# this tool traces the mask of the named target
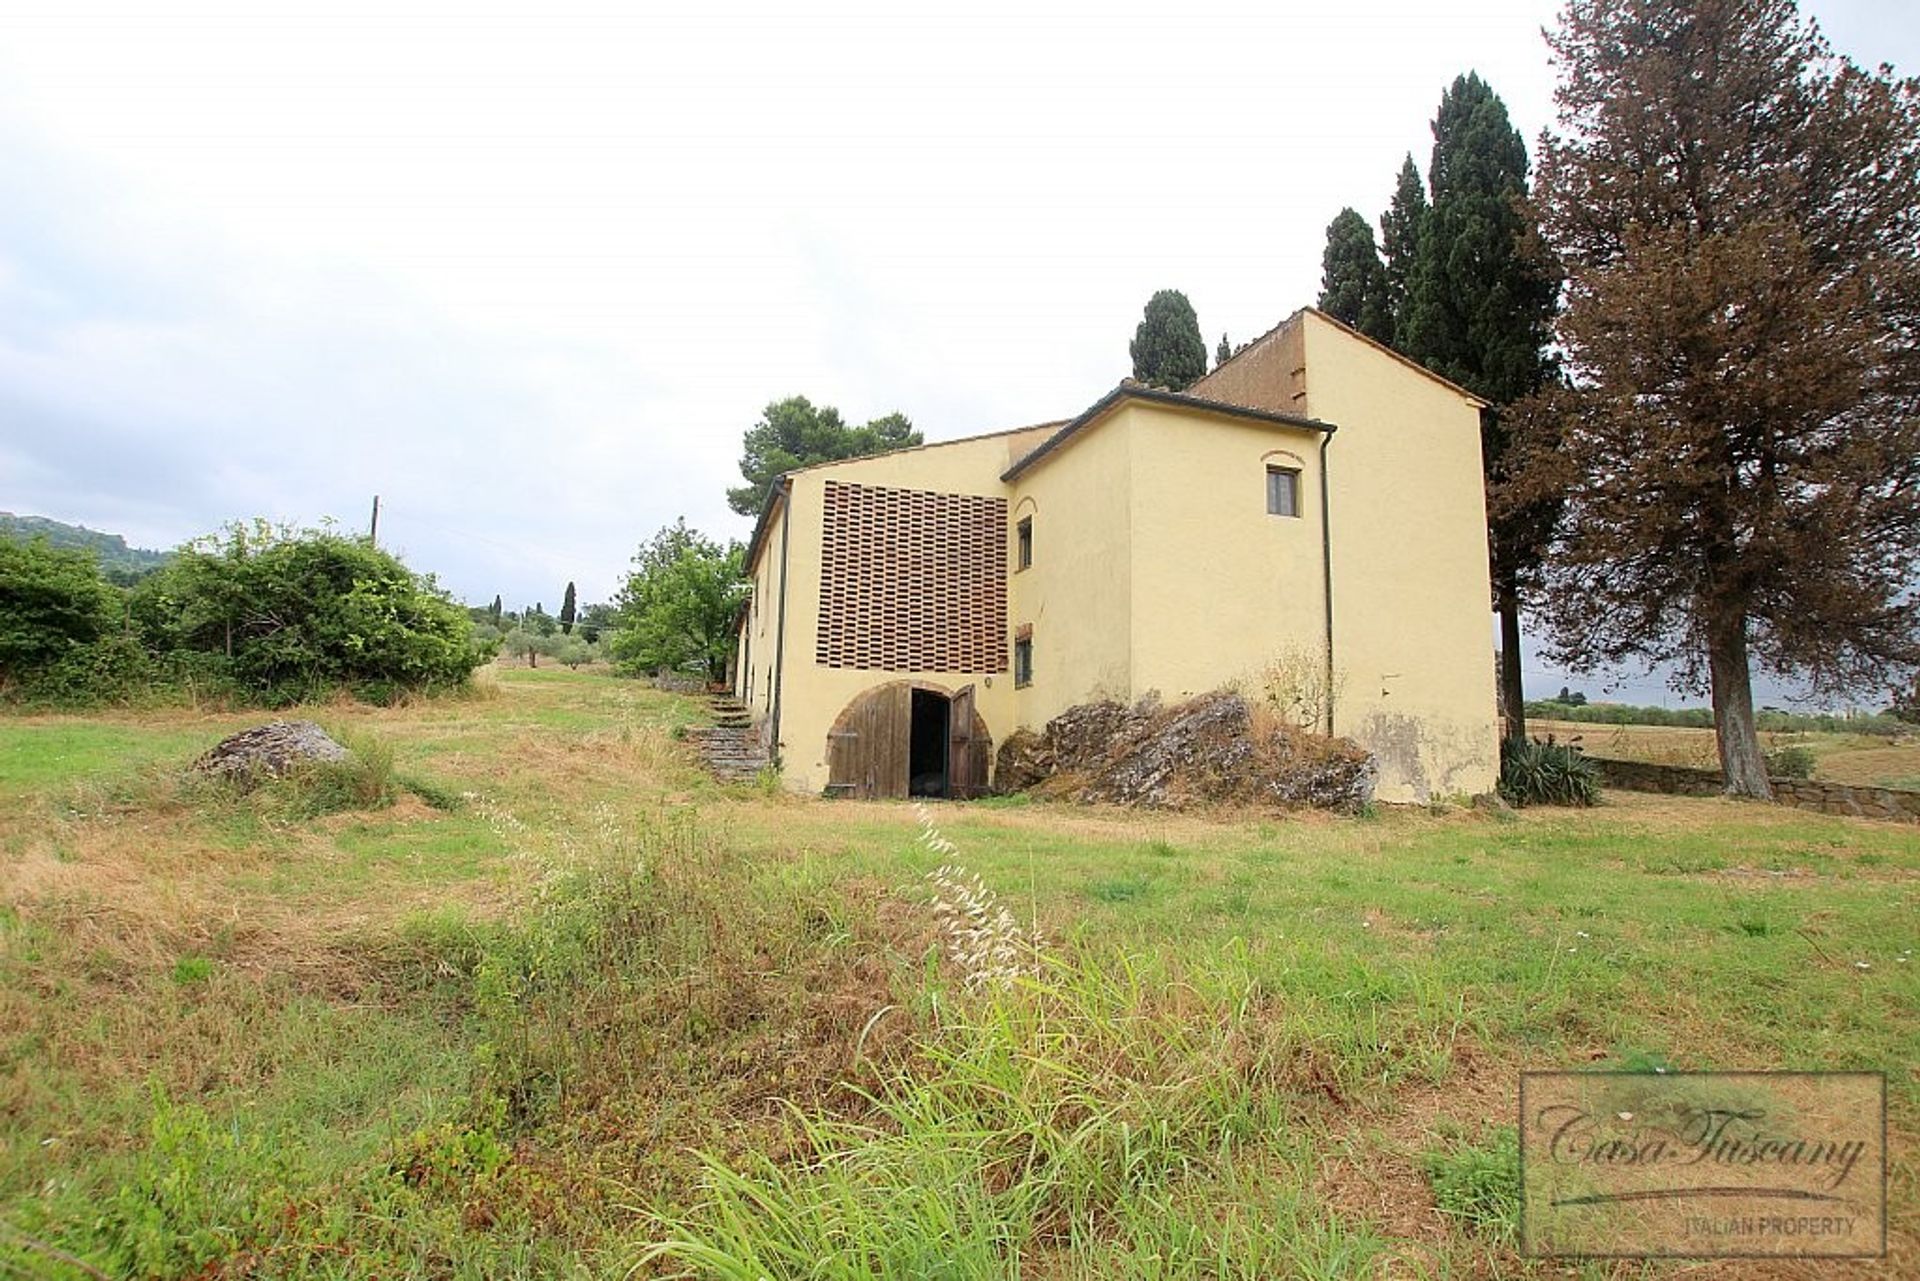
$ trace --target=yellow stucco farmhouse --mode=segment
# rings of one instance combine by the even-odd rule
[[[1067,707],[1096,700],[1180,699],[1266,673],[1284,655],[1325,668],[1320,728],[1356,740],[1378,756],[1380,800],[1407,801],[1492,790],[1499,772],[1478,399],[1316,310],[1303,309],[1180,394],[1124,382],[1075,418],[800,469],[777,481],[748,546],[752,596],[740,619],[735,685],[790,788],[862,797],[973,796],[990,785],[994,747],[1018,727],[1038,728]]]

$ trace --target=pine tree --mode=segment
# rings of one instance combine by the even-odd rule
[[[923,437],[904,414],[894,412],[856,427],[846,423],[834,406],[815,406],[804,396],[795,396],[767,405],[760,420],[744,434],[739,468],[747,484],[727,490],[727,502],[735,513],[750,516],[759,513],[779,476],[798,467],[873,454],[923,443]]]
[[[1536,584],[1544,546],[1560,510],[1552,495],[1541,490],[1524,503],[1509,501],[1513,425],[1504,416],[1509,405],[1541,388],[1550,369],[1545,353],[1558,285],[1525,202],[1528,154],[1499,97],[1476,74],[1458,77],[1443,95],[1433,126],[1435,144],[1431,162],[1432,204],[1414,223],[1416,248],[1395,340],[1403,352],[1491,403],[1482,420],[1482,458],[1494,521],[1490,526],[1491,576],[1501,627],[1502,686],[1508,739],[1525,737],[1520,616],[1522,596]],[[1418,173],[1403,165],[1401,191]],[[1395,206],[1416,208],[1397,191]]]
[[[1318,305],[1321,310],[1380,342],[1392,341],[1392,313],[1387,290],[1387,278],[1370,227],[1361,215],[1350,207],[1342,209],[1327,227],[1327,242],[1323,257],[1323,280]]]
[[[1392,317],[1396,346],[1400,345],[1405,329],[1405,317],[1410,278],[1419,253],[1421,235],[1428,212],[1425,186],[1412,156],[1408,154],[1404,160],[1391,205],[1380,221],[1381,241],[1388,307]]]
[[[1809,679],[1820,694],[1886,689],[1920,662],[1920,398],[1920,83],[1840,59],[1789,0],[1731,0],[1683,7],[1664,0],[1570,0],[1551,42],[1560,69],[1559,134],[1543,151],[1539,185],[1546,233],[1568,271],[1568,304],[1555,329],[1574,382],[1549,410],[1565,434],[1536,460],[1545,488],[1566,490],[1567,512],[1547,600],[1554,656],[1588,666],[1629,660],[1678,661],[1685,685],[1710,690],[1726,790],[1751,797],[1770,794],[1751,704],[1751,664]]]
[[[1206,373],[1206,350],[1193,307],[1184,294],[1176,290],[1160,290],[1149,301],[1130,347],[1134,378],[1143,383],[1180,392]]]
[[[561,608],[558,616],[562,634],[571,635],[576,615],[576,590],[574,582],[570,581],[566,585]]]

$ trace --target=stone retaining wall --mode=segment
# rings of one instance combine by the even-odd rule
[[[1851,785],[1815,780],[1772,778],[1770,782],[1778,804],[1829,814],[1920,821],[1920,792]],[[1719,771],[1619,760],[1591,755],[1606,786],[1627,790],[1696,796],[1720,795],[1724,784]]]

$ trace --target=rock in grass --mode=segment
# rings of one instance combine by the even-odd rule
[[[1025,730],[1010,736],[1000,750],[996,780],[1002,790],[1026,789],[1079,801],[1171,810],[1221,803],[1317,807],[1355,813],[1371,802],[1378,770],[1372,754],[1349,740],[1318,735],[1287,723],[1224,689],[1167,708],[1152,694],[1131,708],[1109,701],[1078,705],[1061,712],[1037,735]]]
[[[226,738],[196,760],[193,770],[222,777],[248,787],[266,778],[277,778],[311,764],[344,761],[349,753],[312,721],[274,721]]]

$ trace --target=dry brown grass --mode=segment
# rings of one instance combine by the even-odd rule
[[[1553,736],[1559,742],[1575,742],[1595,756],[1693,768],[1717,769],[1718,751],[1713,729],[1674,726],[1612,725],[1546,720],[1529,720],[1528,732],[1535,737]],[[1814,778],[1858,785],[1920,787],[1920,736],[1895,742],[1860,735],[1782,732],[1761,732],[1762,749],[1769,751],[1804,745],[1817,755]]]

